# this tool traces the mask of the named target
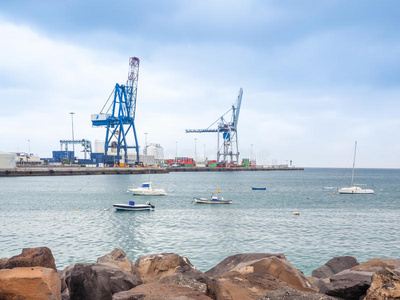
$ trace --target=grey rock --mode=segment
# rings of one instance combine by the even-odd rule
[[[268,293],[268,294],[257,299],[258,300],[338,300],[338,298],[314,292],[307,292],[298,290],[291,288],[287,287]]]
[[[69,292],[70,300],[79,300],[83,299],[90,300],[112,300],[112,294],[131,289],[141,284],[142,282],[138,276],[124,271],[117,267],[111,266],[107,264],[83,263],[75,264],[71,269],[65,271],[65,282]]]
[[[370,286],[371,282],[372,272],[359,272],[355,271],[345,270],[335,275],[330,278],[330,282],[322,285],[319,292],[332,296],[338,297],[346,299],[359,299],[366,294],[366,292]]]
[[[314,277],[319,278],[328,278],[335,274],[336,274],[344,270],[349,269],[355,266],[359,265],[357,259],[351,256],[342,256],[340,257],[335,257],[330,260],[324,265],[314,270],[311,275]]]
[[[192,289],[172,284],[148,283],[136,287],[128,291],[117,293],[113,295],[112,300],[211,300],[211,298],[198,291],[195,291]]]
[[[163,284],[175,284],[181,286],[190,288],[196,291],[199,291],[203,293],[207,293],[207,282],[209,282],[209,280],[199,276],[193,276],[186,274],[176,273],[178,274],[172,274],[174,275],[164,277],[159,280],[158,283]]]

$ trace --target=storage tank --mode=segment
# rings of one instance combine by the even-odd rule
[[[93,153],[104,153],[105,146],[105,142],[101,140],[95,140],[94,150]]]
[[[164,155],[163,148],[159,145],[161,144],[149,144],[151,145],[147,146],[147,155],[153,155],[156,161],[157,160],[162,160],[164,159]]]

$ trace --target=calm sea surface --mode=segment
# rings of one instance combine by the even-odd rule
[[[59,269],[78,262],[95,262],[97,258],[119,248],[125,251],[133,262],[140,256],[153,253],[172,252],[185,256],[201,271],[206,271],[228,256],[239,253],[283,253],[292,264],[307,275],[313,270],[335,256],[350,255],[356,257],[360,263],[375,257],[400,259],[400,170],[380,169],[356,169],[356,183],[363,184],[375,190],[375,195],[335,195],[336,188],[350,185],[350,169],[306,169],[302,171],[244,172],[222,172],[151,174],[151,180],[154,188],[164,188],[169,195],[162,197],[133,196],[127,192],[127,187],[136,187],[149,179],[149,175],[112,175],[0,178],[0,258],[18,255],[23,248],[45,246],[51,249]],[[128,203],[129,199],[141,204],[149,201],[157,207],[154,212],[116,212],[112,207],[112,203]],[[208,197],[219,189],[224,198],[233,200],[232,205],[213,205],[195,204],[192,200],[194,196]],[[267,191],[252,191],[251,186],[266,187]],[[296,211],[300,212],[299,217],[292,214]]]

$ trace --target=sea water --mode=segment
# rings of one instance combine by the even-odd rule
[[[307,168],[303,171],[217,172],[188,172],[150,175],[154,188],[164,188],[168,196],[134,196],[127,192],[127,188],[136,187],[149,180],[149,175],[97,175],[0,178],[0,258],[18,255],[23,248],[46,246],[51,249],[59,269],[78,262],[96,262],[97,258],[119,248],[126,252],[133,262],[140,256],[157,253],[176,253],[189,259],[195,267],[202,271],[207,271],[228,256],[239,253],[283,253],[292,264],[307,275],[333,257],[347,255],[355,256],[360,263],[375,257],[400,259],[400,170],[388,169],[356,169],[356,182],[376,190],[374,195],[338,195],[335,189],[349,185],[351,174],[350,169],[317,169]],[[139,204],[149,201],[156,206],[154,211],[131,212],[127,211],[117,212],[111,206],[115,203],[127,203],[132,200]],[[194,204],[193,197],[208,197],[219,190],[222,197],[234,201],[229,205]],[[265,191],[255,191],[251,187],[266,187]]]

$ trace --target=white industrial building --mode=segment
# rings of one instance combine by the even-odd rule
[[[2,152],[0,152],[0,169],[11,169],[16,167],[16,155],[12,153]]]
[[[140,154],[139,157],[140,162],[145,166],[152,166],[162,164],[164,159],[164,152],[162,147],[158,144],[151,144],[146,147],[144,154]],[[93,153],[104,153],[105,147],[105,142],[101,140],[95,140]],[[136,151],[128,152],[128,159],[127,164],[131,164],[133,165],[136,161],[136,153]],[[117,156],[117,148],[109,148],[109,156]],[[120,155],[122,158],[121,162],[125,163],[124,160],[124,150],[120,148]]]

